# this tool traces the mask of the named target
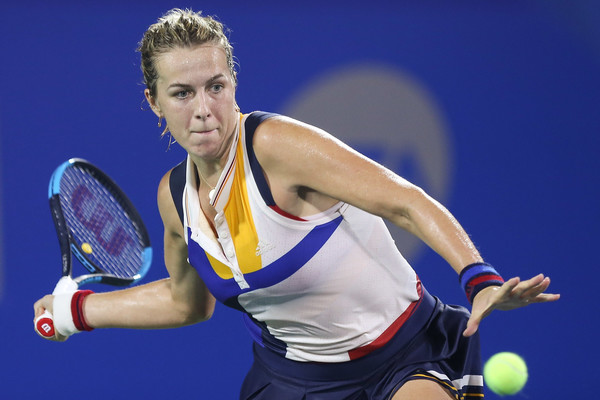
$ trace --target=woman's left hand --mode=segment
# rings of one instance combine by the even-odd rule
[[[540,274],[528,280],[522,281],[517,277],[508,280],[501,286],[491,286],[486,288],[479,292],[473,300],[471,315],[463,335],[468,337],[472,335],[477,331],[482,319],[490,314],[494,309],[505,310],[510,310],[526,306],[533,303],[539,303],[555,301],[560,298],[560,294],[552,294],[544,293],[550,284],[550,279],[542,274]]]

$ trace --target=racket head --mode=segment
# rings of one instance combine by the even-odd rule
[[[58,236],[63,260],[63,277],[71,274],[70,258],[73,254],[90,273],[74,278],[78,285],[89,283],[104,283],[114,285],[129,285],[143,278],[151,265],[152,257],[152,249],[146,228],[139,214],[127,196],[113,180],[96,166],[81,158],[72,158],[60,165],[54,172],[51,177],[48,191],[50,206]]]

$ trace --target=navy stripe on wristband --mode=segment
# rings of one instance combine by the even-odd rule
[[[491,286],[500,286],[504,283],[504,279],[500,275],[490,264],[482,262],[478,262],[469,265],[462,270],[459,276],[459,281],[465,293],[468,300],[471,304],[476,295],[485,288]]]

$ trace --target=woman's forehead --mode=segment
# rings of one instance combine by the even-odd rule
[[[213,75],[217,73],[229,74],[229,71],[226,52],[221,46],[214,44],[206,44],[193,47],[177,47],[161,54],[156,58],[156,66],[160,77],[167,79],[172,76],[208,73]]]

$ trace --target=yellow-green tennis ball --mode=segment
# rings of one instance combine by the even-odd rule
[[[90,254],[94,251],[89,243],[83,243],[81,246],[81,248],[85,253]]]
[[[515,394],[521,390],[527,382],[528,376],[527,366],[523,358],[516,354],[511,352],[501,352],[494,355],[485,363],[483,373],[485,383],[490,390],[499,395],[511,395]]]

